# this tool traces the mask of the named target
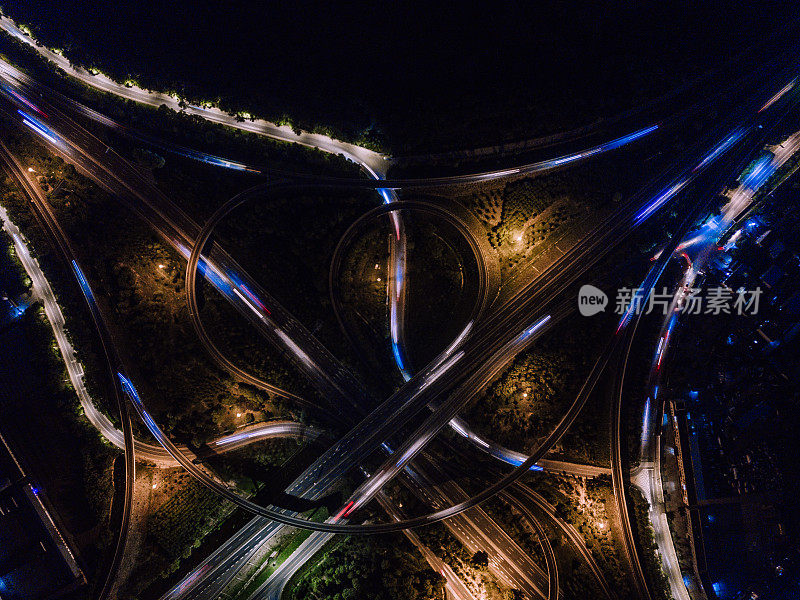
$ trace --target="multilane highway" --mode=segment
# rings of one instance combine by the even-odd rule
[[[749,208],[756,193],[800,148],[800,131],[790,136],[780,144],[771,148],[771,152],[761,157],[747,175],[740,177],[741,184],[729,193],[729,198],[718,215],[684,237],[678,247],[681,251],[692,255],[682,277],[677,284],[657,337],[658,341],[651,365],[648,379],[643,430],[641,444],[639,477],[633,479],[651,506],[650,519],[654,529],[656,541],[665,564],[672,594],[677,600],[688,600],[689,594],[679,566],[663,505],[663,492],[661,488],[660,465],[660,426],[664,412],[663,397],[659,398],[658,393],[666,357],[679,319],[681,306],[686,302],[687,290],[693,289],[699,277],[718,248],[718,244],[741,215]],[[624,382],[625,368],[618,370],[618,381]],[[773,99],[765,107],[771,106]],[[629,353],[632,343],[628,347]]]
[[[60,138],[54,138],[56,143],[57,144],[62,141],[63,141],[63,138],[59,139]],[[246,302],[245,306],[250,309],[252,310],[252,304],[247,304]],[[47,139],[47,134],[45,134],[45,139]],[[51,112],[53,110],[51,106],[50,108]],[[77,152],[77,148],[73,147]],[[48,141],[53,141],[49,139],[48,139]],[[52,135],[49,137],[53,137]],[[241,296],[241,294],[238,295]],[[107,154],[109,153],[104,153]]]
[[[720,144],[725,150],[730,149],[731,145],[728,141],[729,138],[725,138]],[[713,150],[710,154],[716,158],[724,154],[724,150],[722,153],[716,152],[716,150]],[[710,162],[704,158],[700,161],[700,165],[705,166]],[[659,195],[654,202],[662,203],[662,200]],[[602,370],[602,366],[597,372],[599,374]],[[347,512],[342,515],[346,516]],[[375,487],[380,487],[379,485]],[[405,464],[405,461],[402,463]],[[394,464],[397,465],[397,463]]]
[[[691,171],[692,174],[696,175],[698,171],[703,169],[731,148],[730,135],[725,137],[710,151],[709,151]],[[674,185],[668,188],[669,192],[665,194],[663,193],[655,196],[653,202],[658,204],[659,207],[664,205],[669,196],[678,193]],[[655,211],[650,211],[647,217]],[[687,184],[684,182],[681,188]]]
[[[726,141],[723,141],[722,145],[723,151],[729,147],[730,143]],[[707,164],[709,160],[705,159],[700,163],[703,165]],[[711,156],[713,157],[718,156],[719,153],[712,153]]]
[[[673,185],[673,188],[669,188],[666,193],[659,196],[655,199],[653,203],[649,205],[651,207],[646,207],[642,209],[645,212],[639,212],[634,218],[635,225],[643,221],[669,200],[673,196],[680,190],[683,186],[677,188],[676,190]],[[429,383],[433,383],[444,379],[443,375],[446,375],[449,368],[451,366],[460,360],[464,355],[460,355],[457,353],[452,355],[457,358],[449,358],[446,360],[451,360],[454,362],[449,363],[448,368],[444,369],[440,372],[435,369],[442,369],[443,364],[437,365],[433,370],[428,373],[428,377],[432,377],[435,379],[428,379],[427,382]],[[518,173],[520,172],[511,170],[504,172],[500,173],[500,172],[494,174],[493,177],[498,177],[507,176]],[[702,171],[706,166],[702,161],[698,166],[699,170]],[[556,166],[560,166],[562,164],[566,164],[566,162],[558,163]],[[256,297],[262,298],[265,297],[260,294]],[[723,153],[728,150],[726,148],[721,152]],[[450,384],[454,383],[455,381],[451,379]],[[136,396],[129,391],[133,398]],[[243,298],[246,306],[247,300]],[[57,142],[59,138],[54,138]],[[47,134],[44,134],[45,140]],[[430,183],[436,183],[435,181]],[[522,331],[528,331],[526,329]],[[208,272],[208,268],[206,271]],[[252,297],[251,300],[252,303]]]

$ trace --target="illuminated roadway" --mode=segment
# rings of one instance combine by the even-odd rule
[[[395,472],[399,472],[407,464],[410,458],[399,450],[395,452],[394,456],[401,455],[401,460],[391,462],[391,467]],[[373,493],[377,490],[379,490],[386,481],[378,481],[378,485],[372,485],[372,482],[377,480],[373,478],[369,478],[362,486],[362,488],[366,487]],[[324,543],[324,539],[328,537],[328,536],[321,534],[320,535],[314,534],[314,538],[319,541],[320,547]],[[450,420],[450,415],[441,416],[441,412],[439,417],[440,421],[439,429],[444,425],[440,422],[444,419],[446,423]],[[727,138],[721,142],[723,149],[723,153],[729,149],[732,146],[726,142]],[[663,198],[659,194],[653,202],[658,204],[659,206],[663,204]],[[703,158],[699,164],[703,167],[710,163],[704,158]],[[716,153],[713,149],[710,155],[717,157],[721,155],[721,153]],[[412,438],[415,440],[412,444],[416,444],[419,438]],[[309,547],[310,549],[315,542],[309,542]],[[354,495],[356,498],[360,490],[357,490]],[[652,214],[653,211],[648,210],[647,215]],[[414,447],[407,444],[407,447],[412,448]],[[453,397],[459,396],[458,394],[454,394]],[[447,364],[440,361],[440,364]],[[661,262],[666,262],[663,258]],[[352,502],[347,505],[352,506]],[[347,512],[343,513],[346,517]],[[602,368],[601,370],[598,372],[602,372]]]
[[[542,317],[526,330],[522,324],[505,326],[502,332],[491,326],[499,311],[484,321],[484,327],[491,327],[492,339],[485,339],[481,344],[478,325],[466,339],[474,342],[473,346],[483,349],[479,360],[467,361],[463,342],[460,351],[458,346],[452,349],[450,356],[441,357],[419,375],[413,378],[409,385],[418,397],[399,403],[399,408],[389,416],[380,408],[368,417],[369,426],[357,428],[365,430],[364,437],[374,436],[379,438],[386,431],[396,429],[409,419],[407,414],[418,409],[418,399],[427,395],[427,390],[448,379],[451,367],[456,363],[466,372],[473,373],[472,379],[491,378],[499,358],[507,362],[525,346],[526,337],[545,324],[546,317]],[[393,457],[354,493],[355,498],[344,516],[365,502],[409,462],[440,429],[450,422],[469,399],[469,395],[451,394],[444,410],[441,406],[395,454],[401,458]],[[719,142],[694,166],[689,173],[645,203],[643,208],[635,206],[634,226],[644,221],[682,189],[710,164],[719,157],[724,155],[734,144],[727,142],[732,136],[727,136]],[[581,266],[569,274],[573,278],[584,272],[615,244],[610,243],[601,247],[591,245],[576,257],[570,257],[573,263],[578,262]],[[611,220],[615,221],[613,225],[608,223],[600,226],[606,230],[597,238],[602,239],[602,234],[610,235],[614,242],[619,242],[621,231],[630,231],[630,222],[620,215],[614,215]],[[564,285],[557,275],[541,283],[537,292],[541,293],[556,283]],[[521,302],[522,313],[534,301],[539,300],[535,292],[526,294]],[[505,342],[501,336],[509,330],[523,331]],[[377,423],[371,420],[377,413],[381,413]],[[488,356],[485,351],[487,345],[493,353]],[[527,285],[516,298],[529,290]],[[470,389],[474,383],[463,386]],[[717,153],[719,147],[724,149]]]
[[[660,203],[661,199],[659,199],[659,201]]]
[[[140,103],[155,107],[165,105],[174,110],[198,115],[210,121],[234,128],[267,136],[274,139],[299,144],[335,154],[341,154],[353,161],[366,167],[378,176],[384,174],[389,165],[386,156],[362,147],[338,141],[323,135],[304,132],[297,134],[288,126],[280,126],[261,120],[240,122],[234,117],[223,112],[216,108],[204,108],[187,105],[185,109],[180,106],[179,100],[172,96],[156,92],[152,92],[133,86],[121,85],[102,75],[93,75],[81,68],[73,68],[66,58],[34,43],[32,39],[19,30],[10,18],[3,15],[0,19],[0,27],[12,36],[33,48],[64,71],[89,86]]]
[[[9,221],[5,210],[0,207],[0,215],[5,222],[4,227],[13,239],[18,257],[32,281],[34,293],[42,302],[71,381],[87,416],[92,413],[95,423],[115,432],[118,436],[124,454],[125,475],[123,495],[123,505],[119,513],[119,523],[112,559],[97,572],[103,583],[96,593],[99,600],[108,598],[113,588],[124,557],[130,527],[135,475],[135,448],[132,431],[132,424],[127,403],[113,376],[113,371],[121,366],[109,333],[103,314],[99,311],[90,288],[79,267],[69,239],[58,224],[42,190],[14,155],[0,141],[0,159],[5,164],[8,174],[17,181],[22,191],[35,207],[34,213],[72,270],[82,291],[101,342],[114,389],[114,394],[123,431],[115,430],[106,416],[97,410],[86,389],[81,366],[66,335],[63,314],[55,299],[52,289],[40,268],[37,260],[32,258],[19,230]]]
[[[507,171],[505,172],[499,172],[494,176],[506,176],[514,173],[512,172],[514,171]],[[440,379],[440,376],[434,372],[433,374],[429,374],[429,376],[434,377],[435,375],[436,379]],[[649,215],[644,215],[647,216]]]
[[[728,202],[722,208],[719,215],[713,218],[700,229],[689,233],[681,242],[679,249],[694,255],[676,289],[658,336],[659,342],[652,362],[648,385],[648,396],[645,403],[646,411],[654,410],[654,416],[645,415],[641,443],[640,466],[632,472],[631,480],[641,490],[651,507],[649,517],[654,530],[654,536],[665,566],[673,597],[677,600],[689,600],[690,596],[680,569],[664,507],[664,496],[661,481],[661,454],[660,433],[653,433],[660,430],[661,417],[664,413],[663,399],[657,396],[662,374],[661,367],[667,354],[673,331],[678,322],[679,313],[674,311],[686,300],[684,290],[693,288],[699,272],[703,271],[715,251],[720,240],[741,215],[749,208],[755,194],[800,148],[800,131],[790,136],[780,144],[770,148],[770,154],[761,158],[730,194]],[[774,100],[770,100],[764,107],[771,106]]]

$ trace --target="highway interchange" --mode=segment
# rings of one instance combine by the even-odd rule
[[[94,318],[124,416],[131,406],[160,444],[133,440],[126,417],[120,433],[89,399],[67,341],[58,341],[87,417],[109,441],[126,450],[130,496],[134,455],[164,467],[180,464],[199,481],[257,516],[162,597],[167,598],[217,598],[260,549],[289,525],[316,530],[251,597],[278,597],[291,576],[337,533],[405,532],[419,548],[408,528],[441,520],[465,546],[474,551],[491,546],[492,569],[500,579],[531,597],[554,598],[559,594],[558,568],[539,520],[551,520],[588,564],[605,596],[615,597],[579,535],[519,480],[531,469],[561,472],[589,478],[611,472],[626,534],[626,550],[640,597],[651,597],[630,532],[624,489],[618,416],[612,438],[612,469],[547,460],[545,455],[569,429],[609,364],[620,377],[616,398],[620,398],[625,368],[616,366],[620,347],[630,349],[636,327],[624,315],[616,336],[600,347],[599,357],[571,407],[545,440],[525,456],[475,434],[459,414],[521,353],[575,311],[574,298],[567,293],[630,234],[678,197],[680,192],[714,168],[730,174],[761,144],[761,138],[786,108],[779,100],[795,85],[790,65],[748,84],[747,96],[710,131],[688,148],[669,172],[661,173],[528,282],[524,281],[504,303],[493,303],[496,285],[483,284],[489,293],[458,336],[429,364],[413,374],[405,358],[403,277],[392,278],[390,313],[391,348],[405,385],[383,402],[377,402],[320,342],[218,244],[207,245],[217,222],[240,203],[311,188],[332,189],[364,188],[377,190],[385,213],[395,215],[396,241],[392,246],[392,268],[402,273],[406,253],[401,212],[427,209],[422,203],[406,202],[402,196],[417,189],[464,185],[560,169],[657,134],[669,122],[668,118],[580,150],[524,165],[467,175],[401,180],[383,180],[392,161],[375,153],[318,136],[299,135],[264,123],[242,124],[212,108],[189,107],[189,111],[215,122],[345,155],[362,166],[372,179],[294,178],[284,173],[235,197],[203,225],[197,223],[81,123],[91,110],[41,85],[7,64],[1,64],[6,100],[21,117],[19,121],[57,153],[122,200],[187,261],[187,300],[200,337],[214,360],[240,380],[291,400],[302,400],[241,369],[216,348],[203,331],[194,291],[198,272],[265,338],[292,360],[327,403],[322,409],[339,413],[333,423],[346,425],[345,432],[286,490],[288,494],[313,500],[324,496],[346,474],[370,465],[372,472],[326,523],[310,522],[286,509],[258,506],[216,478],[185,447],[173,444],[148,412],[117,353],[85,277],[41,190],[5,146],[1,158],[27,194],[72,268]],[[514,467],[481,493],[469,496],[427,453],[446,426],[480,451]],[[544,569],[533,561],[478,504],[496,494],[517,505],[539,535],[546,560]],[[327,438],[327,432],[290,422],[274,422],[216,438],[209,446],[218,453],[271,437]],[[78,77],[88,85],[149,105],[178,105],[174,98],[127,87],[84,73]],[[395,478],[433,510],[428,516],[406,517],[382,491]],[[748,203],[757,184],[750,182],[731,202],[719,224],[720,236]],[[361,523],[357,512],[374,499],[390,518],[386,523]],[[645,281],[645,289],[652,290],[682,237],[664,251]],[[260,170],[254,166],[193,152],[198,159],[223,168]],[[56,305],[45,281],[37,285],[55,330],[63,319],[51,312]],[[127,523],[122,519],[116,556],[107,573],[110,582],[124,553]],[[771,174],[798,149],[795,140],[769,164]],[[444,575],[457,598],[470,596],[451,571]],[[484,273],[494,272],[483,251],[476,246],[474,254]],[[466,235],[474,234],[454,210],[451,216]],[[1,26],[14,35],[26,37],[3,17]],[[116,129],[118,124],[93,114],[93,121]],[[719,177],[706,184],[709,195],[719,191]],[[63,57],[52,55],[60,67],[69,68]],[[187,148],[172,148],[186,156]],[[685,219],[688,228],[696,214]]]

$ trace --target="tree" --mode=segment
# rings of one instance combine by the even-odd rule
[[[473,567],[479,570],[486,570],[488,567],[488,554],[482,550],[478,550],[472,557],[470,561]]]

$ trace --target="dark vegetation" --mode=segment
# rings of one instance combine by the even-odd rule
[[[148,513],[140,529],[143,536],[136,561],[120,588],[118,597],[131,598],[158,598],[180,577],[216,548],[249,520],[251,516],[223,500],[199,484],[181,469],[161,470],[153,469],[149,473],[140,471],[139,477],[145,478],[145,486],[151,479],[158,489],[146,490]]]
[[[633,500],[632,510],[635,524],[634,534],[639,547],[639,554],[646,579],[655,597],[662,600],[668,600],[672,597],[670,592],[669,581],[664,570],[655,540],[654,531],[649,516],[650,507],[638,488],[630,485],[628,493]]]
[[[504,373],[466,413],[465,417],[475,430],[504,445],[518,451],[529,451],[540,437],[547,434],[571,405],[602,348],[594,341],[610,334],[603,317],[599,315],[589,318],[577,316],[567,321],[545,336],[543,340],[517,357]],[[607,409],[604,404],[590,398],[573,426],[551,452],[555,455],[580,462],[603,464],[607,458],[604,442],[606,429],[597,425],[606,421]],[[484,415],[493,415],[487,420]]]
[[[61,224],[80,253],[79,260],[99,302],[110,315],[123,356],[136,357],[134,378],[140,393],[159,422],[179,440],[199,444],[215,434],[239,424],[234,415],[238,413],[285,415],[287,409],[258,391],[239,385],[210,365],[188,320],[183,288],[184,264],[181,258],[123,205],[98,188],[61,159],[43,151],[37,143],[25,142],[31,138],[9,136],[7,140],[20,154],[24,164],[33,164]],[[27,199],[14,192],[8,196],[7,206],[14,219],[20,216],[19,226],[30,235],[36,246],[50,248],[46,243],[39,244]],[[75,311],[85,310],[71,274],[67,272],[68,279],[51,282],[62,295],[75,294]],[[279,357],[263,359],[278,383],[289,379],[287,368]],[[92,326],[88,323],[76,330],[81,336],[75,343],[81,353],[96,346],[91,340]],[[105,381],[102,354],[89,354],[100,381]],[[90,390],[99,398],[107,398],[96,385]],[[46,263],[61,264],[58,255],[53,253]],[[73,327],[69,312],[66,317],[71,332]]]
[[[379,600],[424,600],[445,598],[444,577],[432,570],[406,539],[400,533],[392,535],[336,538],[322,550],[320,559],[307,565],[294,577],[286,591],[287,598],[298,600],[308,598],[327,598],[339,600],[354,600],[364,598]]]
[[[234,507],[232,503],[222,500],[216,494],[191,479],[186,485],[172,494],[168,501],[156,509],[149,517],[152,522],[148,528],[148,533],[166,554],[167,557],[187,556],[193,548],[199,547],[203,537],[209,534],[219,521],[223,520],[233,512]]]
[[[330,258],[342,234],[356,218],[377,204],[376,197],[373,193],[331,194],[312,192],[270,195],[254,199],[231,215],[219,228],[219,240],[246,270],[257,279],[270,294],[320,339],[324,345],[336,355],[347,359],[349,350],[344,343],[331,309],[328,288]]]
[[[412,218],[409,223],[408,247],[406,277],[407,295],[406,315],[407,348],[416,369],[420,369],[446,348],[464,327],[476,304],[478,293],[476,260],[461,234],[452,227],[423,218]]]
[[[609,477],[602,477],[585,481],[577,478],[562,478],[549,476],[539,478],[530,486],[541,495],[555,508],[556,516],[574,527],[585,541],[587,547],[605,575],[612,588],[623,598],[634,597],[624,557],[624,547],[616,524],[617,520],[614,499]]]

